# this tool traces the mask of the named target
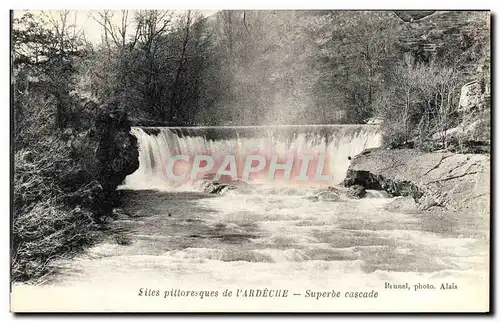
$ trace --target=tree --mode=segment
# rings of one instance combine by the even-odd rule
[[[75,83],[76,61],[86,53],[87,46],[83,33],[75,24],[70,22],[71,11],[66,10],[51,14],[44,12],[38,16],[28,12],[13,21],[14,26],[12,35],[13,49],[13,65],[15,77],[15,94],[16,132],[20,131],[24,125],[23,118],[30,113],[24,109],[34,108],[28,105],[26,99],[38,95],[47,99],[55,105],[55,126],[60,129],[64,129],[70,121],[71,107],[74,103],[74,98],[71,93]]]
[[[325,71],[319,78],[319,89],[320,105],[330,101],[337,106],[338,102],[345,104],[342,109],[346,111],[349,119],[354,122],[362,122],[372,115],[374,102],[377,96],[382,90],[386,69],[399,58],[394,46],[396,42],[394,32],[398,21],[391,12],[364,12],[334,11],[322,15],[318,21],[316,36],[320,51],[319,64],[323,65]]]
[[[433,149],[433,138],[437,135],[441,148],[447,148],[448,141],[447,130],[456,125],[458,102],[459,78],[455,70],[449,67],[433,64],[429,65],[415,62],[410,55],[406,55],[404,61],[391,70],[391,80],[384,96],[376,103],[376,114],[385,120],[386,136],[394,146],[401,146],[410,141],[416,142],[419,148],[426,149]]]

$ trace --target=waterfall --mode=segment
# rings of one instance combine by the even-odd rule
[[[350,162],[349,159],[367,148],[373,148],[381,145],[381,134],[378,126],[366,125],[303,125],[301,126],[247,126],[231,127],[227,126],[207,127],[133,127],[131,133],[138,138],[140,167],[132,174],[127,176],[123,187],[130,189],[158,189],[163,190],[178,187],[181,183],[168,181],[165,170],[172,156],[181,154],[191,156],[199,154],[212,155],[215,160],[220,160],[227,155],[236,155],[238,162],[237,168],[240,175],[243,161],[237,158],[256,153],[260,155],[274,153],[281,157],[293,154],[298,155],[309,153],[325,154],[326,158],[323,174],[331,176],[330,184],[340,184],[344,178]],[[294,162],[293,166],[298,172],[299,162]],[[193,182],[183,182],[182,186],[189,186]]]

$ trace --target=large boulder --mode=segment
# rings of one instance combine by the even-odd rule
[[[464,113],[476,108],[482,104],[483,96],[482,98],[483,91],[481,85],[479,81],[472,81],[462,86],[460,95],[459,106],[459,111]]]
[[[314,193],[314,195],[305,196],[304,199],[315,202],[321,201],[325,201],[329,202],[334,201],[338,201],[342,199],[341,195],[345,194],[338,189],[330,186],[325,189],[322,189]]]
[[[340,200],[340,194],[336,191],[330,190],[330,189],[326,191],[322,191],[317,194],[316,195],[317,200],[322,201],[336,201]]]
[[[366,190],[363,186],[359,185],[354,185],[350,186],[347,192],[347,196],[354,199],[360,199],[366,196]]]
[[[229,190],[232,190],[236,188],[233,185],[216,181],[206,180],[201,183],[202,191],[206,193],[213,194],[223,194]]]
[[[127,118],[127,114],[124,109],[116,105],[111,105],[102,110],[97,117],[95,124],[95,130],[99,143],[97,148],[96,155],[98,166],[99,180],[102,185],[105,192],[112,193],[124,180],[127,175],[131,174],[137,170],[139,166],[139,156],[137,140],[134,136],[130,134],[130,125]]]
[[[375,149],[360,154],[353,159],[344,182],[345,186],[359,185],[371,189],[382,189],[395,196],[412,196],[421,209],[438,206],[454,211],[465,211],[480,214],[489,213],[490,197],[490,155],[443,153],[428,153],[407,149],[397,150]]]

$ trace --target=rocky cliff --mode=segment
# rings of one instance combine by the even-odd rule
[[[426,153],[410,149],[396,150],[374,149],[365,151],[353,159],[344,182],[347,187],[358,184],[370,189],[385,190],[394,196],[412,196],[422,211],[436,206],[440,206],[453,211],[460,211],[475,212],[479,214],[489,214],[490,194],[490,155],[470,154],[438,153]]]
[[[103,189],[103,202],[100,206],[104,213],[110,213],[115,193],[115,189],[124,181],[125,177],[139,168],[139,158],[137,140],[134,136],[130,134],[130,124],[126,112],[118,106],[111,105],[99,114],[96,121],[96,134],[99,140],[96,155],[98,180]]]

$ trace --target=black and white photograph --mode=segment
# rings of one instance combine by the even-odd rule
[[[17,313],[30,312],[311,313],[490,312],[491,186],[491,11],[484,10],[188,9],[162,9],[84,10],[10,10],[10,147],[11,169],[10,250],[10,310]]]

